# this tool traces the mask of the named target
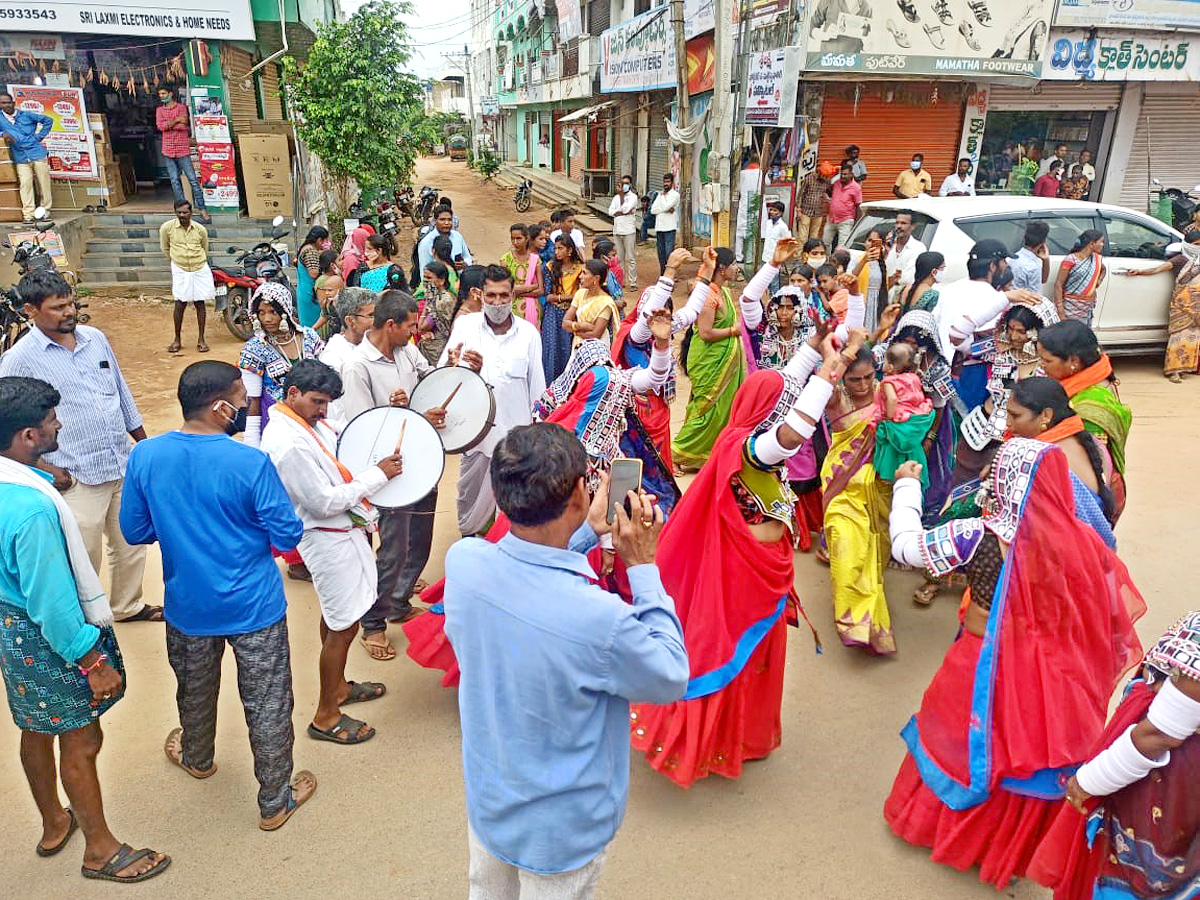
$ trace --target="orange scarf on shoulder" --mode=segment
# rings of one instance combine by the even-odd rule
[[[1110,379],[1114,371],[1108,354],[1102,354],[1097,362],[1061,380],[1060,383],[1069,398],[1072,398],[1085,389]]]
[[[353,476],[347,468],[330,452],[311,426],[285,402],[281,402],[274,405],[271,409],[272,414],[279,412],[289,417],[299,424],[313,437],[317,444],[329,459],[334,462],[345,483],[353,482]],[[369,503],[364,499],[363,504],[369,507]]]
[[[1037,439],[1045,443],[1056,444],[1068,438],[1084,431],[1084,424],[1082,418],[1077,414],[1066,418],[1039,435]]]

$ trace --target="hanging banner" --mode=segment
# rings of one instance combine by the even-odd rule
[[[1109,27],[1143,28],[1148,29],[1163,28],[1200,30],[1200,4],[1192,0],[1061,0],[1053,23],[1057,26]]]
[[[238,208],[240,203],[233,149],[228,118],[224,111],[222,98],[218,96],[208,96],[208,88],[196,88],[190,98],[192,108],[192,126],[196,144],[198,161],[198,175],[206,205],[211,208]]]
[[[10,57],[20,54],[41,59],[66,59],[61,35],[28,33],[24,34],[0,33],[0,58]]]
[[[715,50],[714,35],[710,33],[686,42],[686,60],[688,76],[687,84],[689,96],[712,91],[715,84]]]
[[[676,85],[675,49],[668,7],[663,6],[640,15],[602,33],[601,39],[600,93],[635,92],[672,88]]]
[[[161,0],[121,0],[121,4],[82,2],[75,0],[5,0],[0,6],[0,19],[5,31],[86,33],[149,36],[165,36],[178,39],[195,37],[255,41],[255,33],[249,0],[205,0],[200,4],[177,5]]]
[[[985,132],[989,90],[986,86],[976,85],[974,90],[968,95],[965,105],[964,118],[957,159],[967,158],[971,159],[971,172],[977,172],[981,153],[983,136]]]
[[[51,178],[65,180],[97,180],[99,176],[94,138],[85,109],[83,91],[77,88],[9,84],[7,90],[14,100],[17,109],[50,116],[53,120],[52,130],[42,142],[48,153]]]
[[[1049,80],[1120,81],[1174,81],[1195,82],[1200,80],[1200,45],[1191,48],[1193,35],[1178,33],[1078,30],[1053,29],[1051,33],[1049,59],[1042,78]]]
[[[806,70],[871,73],[875,76],[899,75],[1020,76],[1039,79],[1055,0],[1017,0],[1007,3],[971,2],[969,15],[955,15],[950,3],[918,5],[905,0],[896,5],[874,4],[866,0],[849,0],[836,4],[820,2],[806,6],[803,31],[807,35]]]
[[[794,123],[798,80],[800,67],[800,50],[794,46],[751,54],[748,61],[744,102],[744,124],[753,125],[791,128]]]
[[[559,38],[560,42],[566,42],[580,36],[583,30],[582,23],[581,0],[555,0],[555,6],[557,10]]]

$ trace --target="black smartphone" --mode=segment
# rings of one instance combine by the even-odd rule
[[[610,524],[614,521],[617,503],[623,504],[627,514],[632,517],[633,513],[629,506],[627,495],[630,491],[638,493],[642,477],[642,461],[638,459],[619,457],[613,460],[610,469],[609,500],[606,520]]]

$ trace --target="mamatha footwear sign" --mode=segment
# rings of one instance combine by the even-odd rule
[[[206,0],[202,3],[179,5],[161,0],[123,0],[119,3],[103,2],[76,2],[72,0],[0,0],[0,31],[23,31],[162,36],[177,38],[206,38],[255,41],[255,33],[248,0]]]
[[[893,75],[958,75],[966,77],[1041,77],[1055,0],[816,0],[805,9],[806,69]]]

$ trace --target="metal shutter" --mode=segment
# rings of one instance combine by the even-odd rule
[[[1164,187],[1188,190],[1200,181],[1200,145],[1195,140],[1197,110],[1200,106],[1200,84],[1154,84],[1146,84],[1142,110],[1137,122],[1119,204],[1140,211],[1147,210],[1149,176],[1158,178]]]
[[[650,105],[649,138],[649,152],[647,170],[647,191],[661,191],[663,176],[670,171],[672,153],[664,120],[670,115],[670,100],[662,93],[653,94]]]
[[[253,65],[253,58],[248,52],[227,44],[221,44],[221,63],[228,90],[231,122],[235,130],[239,128],[246,129],[252,120],[258,117],[256,94],[252,78],[248,75]]]
[[[589,0],[587,5],[588,25],[588,34],[598,36],[610,27],[610,5],[609,0]]]
[[[1120,83],[1070,82],[1053,83],[1040,82],[1036,87],[1030,88],[1007,86],[992,86],[987,104],[990,110],[1002,111],[1047,110],[1085,111],[1090,110],[1116,110],[1121,103],[1122,87]]]
[[[924,169],[931,176],[935,193],[945,176],[954,170],[963,118],[963,107],[960,101],[946,99],[937,105],[916,107],[899,101],[886,103],[886,90],[872,89],[861,94],[856,109],[853,100],[832,95],[827,89],[821,117],[819,158],[837,163],[841,161],[845,148],[852,144],[860,147],[860,157],[868,166],[868,177],[863,186],[864,200],[894,199],[892,188],[899,172],[908,168],[914,152],[924,156]]]
[[[263,119],[273,121],[282,121],[286,118],[283,111],[282,99],[280,93],[280,81],[278,67],[273,63],[269,63],[259,70],[260,85],[263,111]]]

